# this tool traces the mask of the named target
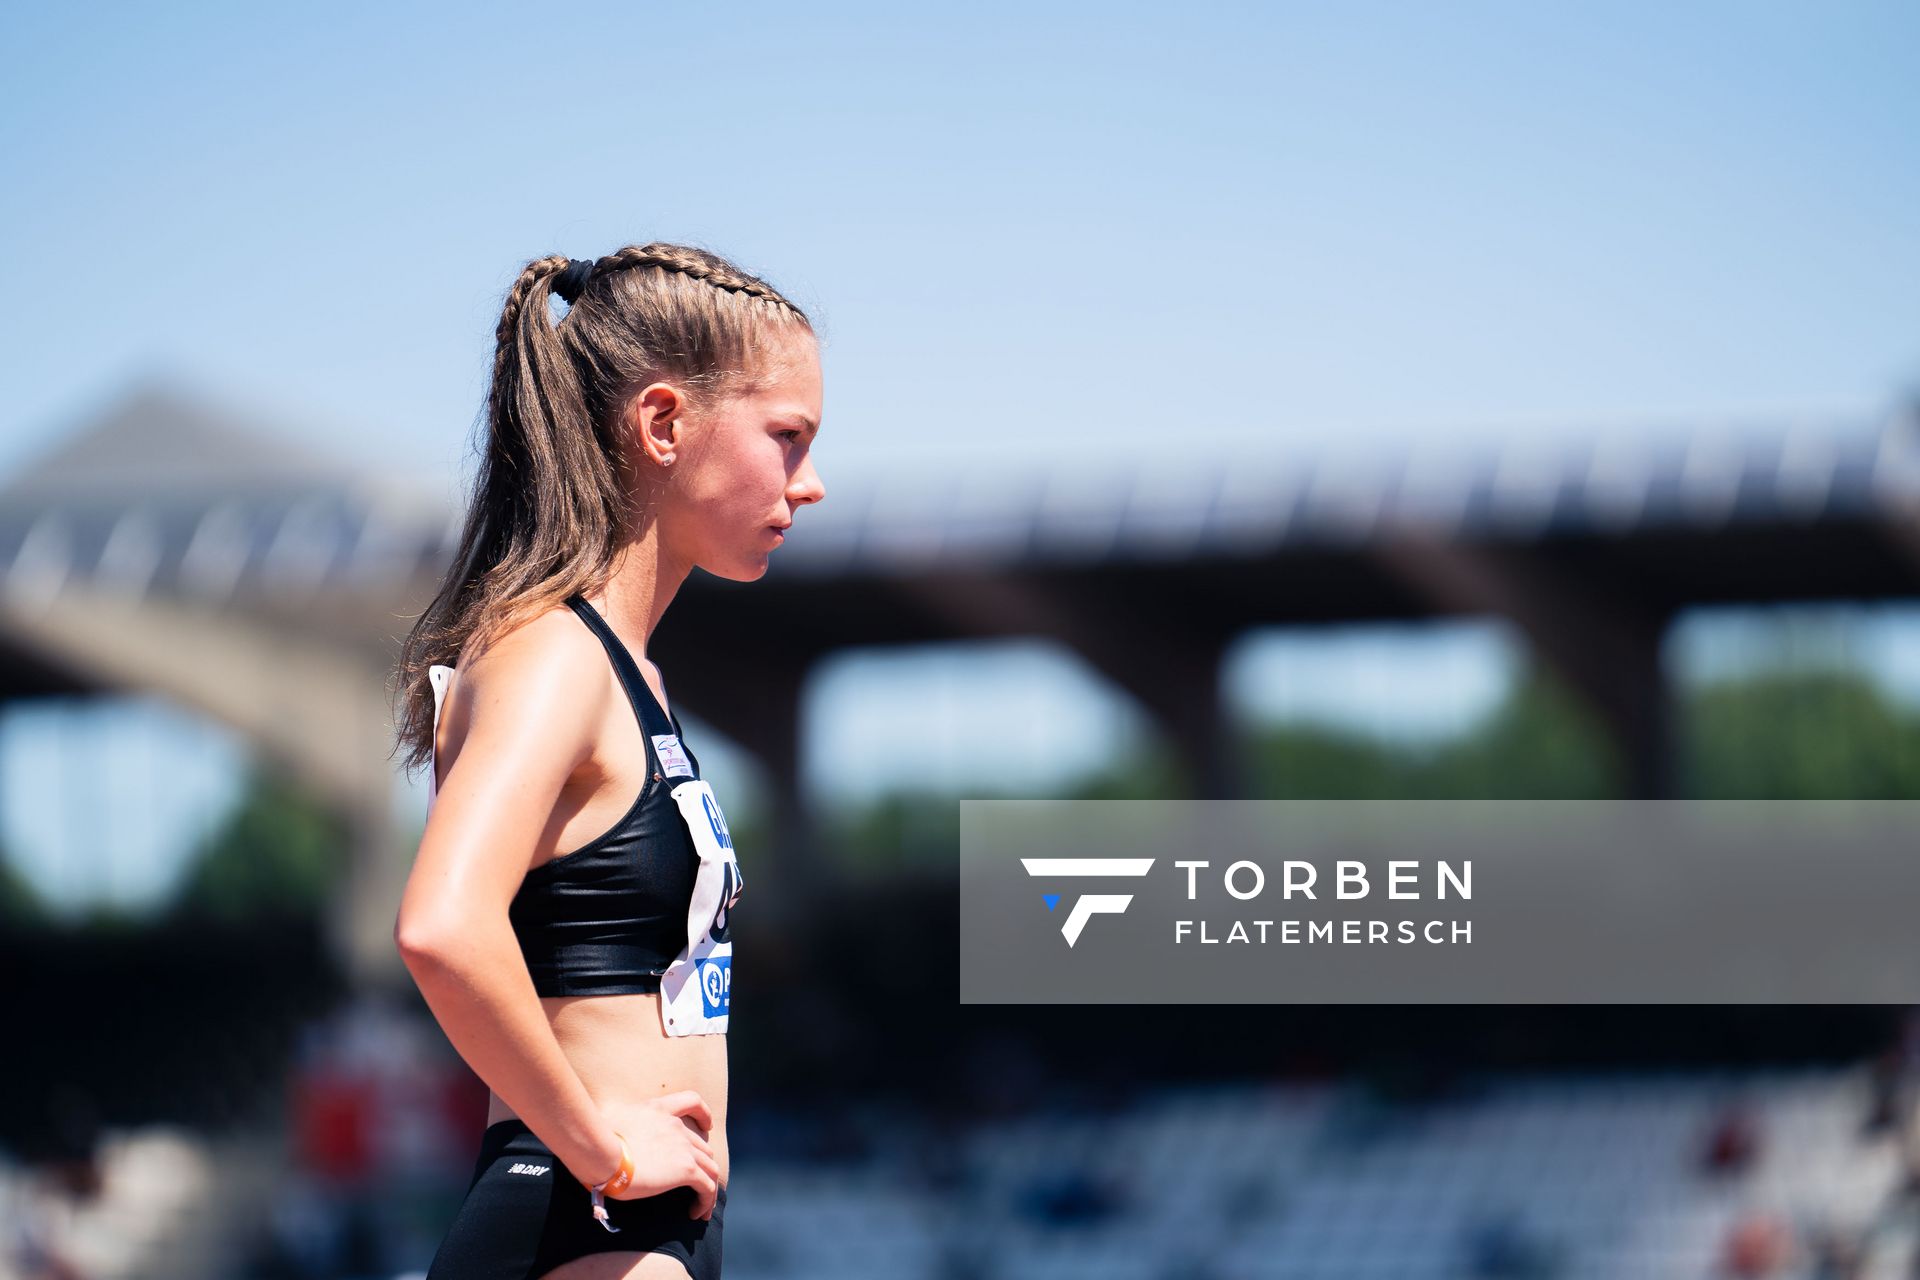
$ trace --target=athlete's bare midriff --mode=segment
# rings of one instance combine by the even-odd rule
[[[707,1136],[719,1166],[719,1183],[728,1183],[730,1166],[726,1134],[728,1067],[725,1034],[668,1037],[662,1025],[657,994],[637,994],[540,998],[560,1046],[596,1104],[615,1112],[666,1094],[690,1089],[699,1093],[710,1109],[714,1125]],[[503,1099],[490,1092],[488,1124],[517,1116]]]
[[[668,1036],[664,1028],[657,993],[539,998],[561,1049],[595,1103],[612,1113],[656,1097],[689,1089],[698,1092],[711,1112],[714,1127],[706,1135],[719,1166],[719,1183],[726,1184],[731,1173],[726,1133],[728,1069],[725,1034]],[[647,760],[646,745],[631,706],[614,683],[607,699],[604,725],[593,757],[569,779],[541,837],[546,859],[569,856],[554,850],[575,850],[610,827],[626,812],[647,776],[634,765]],[[450,771],[464,736],[443,725],[451,739],[437,755],[436,768]],[[504,1100],[490,1090],[487,1124],[519,1117]],[[666,705],[654,677],[648,681],[656,700]]]

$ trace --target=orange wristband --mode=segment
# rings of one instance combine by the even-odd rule
[[[635,1171],[631,1155],[623,1136],[615,1132],[621,1146],[621,1162],[615,1173],[602,1183],[590,1188],[593,1216],[607,1231],[617,1233],[620,1229],[611,1223],[604,1202],[605,1195],[610,1192],[615,1194],[626,1189],[631,1183]]]

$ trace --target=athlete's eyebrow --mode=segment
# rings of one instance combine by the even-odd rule
[[[781,421],[801,424],[808,432],[809,436],[817,434],[819,427],[818,422],[804,414],[796,411],[781,415]]]

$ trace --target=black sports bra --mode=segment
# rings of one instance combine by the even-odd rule
[[[593,606],[576,594],[566,601],[602,642],[640,722],[646,744],[648,778],[626,813],[609,829],[585,845],[530,869],[510,904],[509,918],[536,990],[540,996],[583,996],[659,992],[662,975],[687,945],[689,909],[701,856],[669,790],[678,780],[700,777],[698,759],[685,746],[677,719],[660,707],[629,651]]]

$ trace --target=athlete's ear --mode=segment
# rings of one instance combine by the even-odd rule
[[[680,430],[688,399],[678,388],[669,383],[657,382],[647,386],[629,400],[626,419],[629,430],[645,457],[656,464],[669,463],[684,442],[684,433]]]

